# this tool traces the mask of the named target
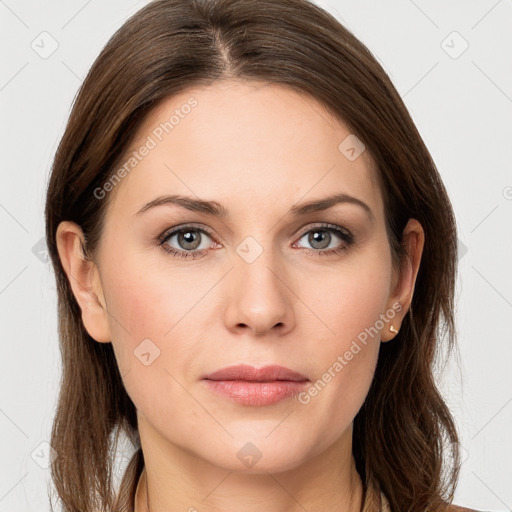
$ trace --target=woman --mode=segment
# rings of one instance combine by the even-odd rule
[[[46,204],[47,242],[57,277],[63,377],[51,443],[58,455],[52,463],[52,476],[64,510],[96,511],[259,510],[415,511],[461,510],[451,504],[460,466],[455,423],[433,380],[433,366],[445,331],[450,349],[454,343],[453,299],[457,256],[456,226],[450,202],[434,164],[397,91],[368,49],[326,12],[306,0],[156,0],[134,15],[111,39],[90,70],[77,97],[53,165]],[[116,490],[113,463],[120,434],[127,434],[136,450]]]

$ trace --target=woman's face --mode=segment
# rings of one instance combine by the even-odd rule
[[[374,373],[380,342],[390,339],[389,325],[399,328],[408,291],[396,286],[384,220],[383,203],[369,155],[348,128],[335,119],[317,102],[280,85],[230,81],[190,89],[163,102],[144,122],[110,186],[94,191],[99,201],[111,198],[97,255],[97,294],[108,312],[103,317],[83,312],[84,324],[99,341],[111,341],[126,388],[138,411],[139,424],[147,445],[167,456],[183,452],[228,470],[258,472],[291,469],[333,446],[350,446],[352,420],[364,401]],[[276,364],[298,373],[307,381],[276,384],[218,381],[214,384],[203,377],[223,368],[241,364],[258,368]],[[342,194],[355,200],[304,206]],[[215,202],[213,208],[200,202]]]

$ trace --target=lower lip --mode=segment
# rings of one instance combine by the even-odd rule
[[[205,379],[204,381],[212,391],[246,405],[257,406],[269,405],[298,394],[304,389],[309,381],[284,381],[257,382],[229,380],[223,381],[217,381]]]

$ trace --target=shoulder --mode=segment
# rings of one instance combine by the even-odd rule
[[[455,505],[448,505],[446,508],[446,512],[480,512],[474,509],[466,508],[461,506]]]
[[[442,512],[482,512],[477,510],[460,506],[453,504],[449,504],[445,502],[442,507]],[[380,493],[381,503],[380,507],[376,507],[383,512],[391,512],[388,501],[385,495],[382,492]],[[363,508],[363,512],[371,509],[367,509],[365,505],[365,508]]]

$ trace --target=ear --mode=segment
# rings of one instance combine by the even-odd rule
[[[84,254],[85,241],[82,229],[75,223],[68,221],[63,221],[58,225],[56,236],[57,248],[61,262],[70,284],[73,293],[81,310],[83,323],[90,336],[98,342],[111,342],[111,336],[106,305],[99,273],[96,264]]]
[[[381,341],[385,342],[392,339],[397,335],[388,329],[392,325],[398,332],[405,316],[411,305],[414,289],[419,268],[424,245],[424,231],[420,223],[415,219],[410,218],[401,236],[406,248],[406,254],[403,262],[401,274],[393,273],[393,283],[390,296],[387,304],[386,311],[393,309],[397,312],[395,316],[383,330],[381,334]],[[401,304],[401,308],[398,312],[397,303]]]

